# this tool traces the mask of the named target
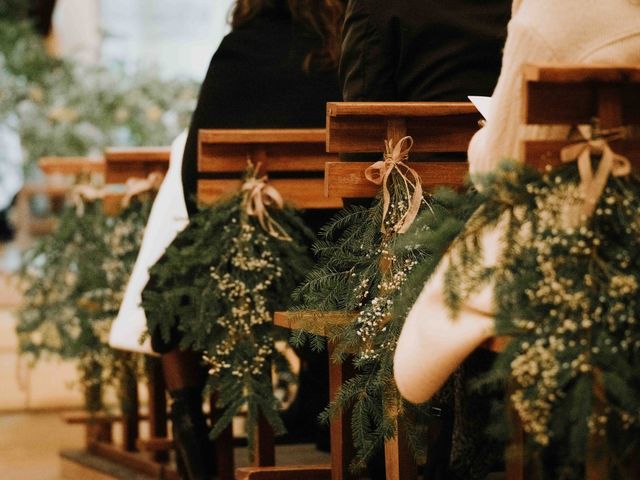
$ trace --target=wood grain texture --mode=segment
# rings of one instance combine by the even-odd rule
[[[130,178],[146,178],[150,173],[157,172],[164,174],[168,169],[170,157],[170,151],[169,147],[142,147],[138,148],[109,148],[105,150],[105,179],[106,183],[124,183]]]
[[[593,117],[600,117],[601,121],[609,114],[602,108],[618,108],[617,116],[621,119],[620,125],[640,124],[640,66],[557,66],[553,67],[528,65],[524,70],[523,91],[524,104],[523,119],[526,124],[562,125],[589,124]],[[602,128],[612,128],[605,119]],[[608,101],[601,96],[606,92],[610,95]]]
[[[411,152],[466,152],[470,139],[479,128],[478,121],[482,118],[476,110],[470,113],[452,113],[448,115],[424,116],[407,115],[404,119],[406,123],[406,135],[411,135],[414,141]],[[363,114],[348,116],[327,116],[327,123],[328,132],[327,141],[327,151],[335,153],[380,153],[384,151],[384,141],[387,137],[387,121],[400,117],[386,117],[375,114]]]
[[[449,117],[453,115],[464,115],[477,113],[475,107],[469,102],[329,102],[327,105],[327,116],[332,118],[344,116],[348,117],[355,116],[401,117],[405,118],[412,117]]]
[[[335,209],[342,208],[343,204],[341,199],[324,197],[324,180],[320,178],[288,178],[286,179],[272,179],[269,183],[279,191],[285,201],[300,209]],[[198,181],[198,200],[203,203],[210,204],[224,197],[236,193],[240,188],[243,182],[239,179],[203,179]]]
[[[523,152],[522,157],[528,165],[532,166],[543,172],[548,167],[554,168],[562,164],[560,153],[563,148],[576,142],[564,140],[537,140],[523,142]],[[640,169],[640,139],[634,139],[630,140],[619,140],[610,142],[612,150],[617,153],[626,156],[631,162],[635,169]]]
[[[200,144],[217,143],[243,144],[248,143],[258,144],[279,143],[324,143],[326,134],[324,129],[199,129],[198,140]]]
[[[367,180],[365,176],[365,170],[372,164],[369,162],[328,162],[325,166],[325,195],[337,198],[374,198],[381,188]],[[408,165],[415,170],[421,178],[423,187],[427,190],[440,186],[447,186],[455,188],[462,186],[468,172],[468,162],[410,162]]]
[[[627,82],[636,83],[640,83],[640,65],[626,65],[614,66],[605,64],[597,65],[543,65],[526,64],[523,70],[524,79],[528,81],[532,81],[558,83],[594,82],[603,83],[612,83],[610,82],[623,83]]]
[[[47,156],[39,159],[38,164],[39,168],[47,175],[59,174],[66,175],[75,175],[95,173],[103,174],[105,170],[105,163],[104,159],[87,157],[67,157]]]
[[[331,469],[330,465],[309,465],[307,466],[292,466],[254,467],[244,467],[236,469],[236,480],[331,480]]]
[[[333,327],[346,325],[354,319],[357,313],[314,311],[296,311],[292,312],[274,312],[274,325],[293,330],[303,328],[307,331],[314,334],[324,336],[328,335],[328,330]]]

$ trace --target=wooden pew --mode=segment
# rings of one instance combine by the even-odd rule
[[[408,134],[414,139],[409,164],[419,175],[424,189],[440,186],[460,187],[468,171],[466,153],[471,136],[477,131],[480,117],[474,106],[467,103],[329,103],[327,109],[327,151],[344,154],[370,152],[383,153],[385,138],[395,143]],[[342,161],[328,163],[326,167],[326,194],[342,198],[370,198],[377,194],[379,187],[374,185],[365,178],[364,172],[371,162]],[[385,443],[385,458],[386,478],[390,480],[409,480],[417,478],[418,472],[407,442],[406,433],[399,424],[397,436]],[[423,162],[410,161],[420,153],[432,154],[445,153],[461,153],[457,160],[444,161],[435,159]],[[350,429],[348,422],[342,429]]]
[[[523,122],[528,125],[560,125],[571,126],[596,123],[603,130],[633,126],[640,128],[640,65],[630,66],[544,66],[528,65],[524,67],[523,90]],[[531,140],[523,142],[522,157],[529,164],[541,170],[561,164],[560,152],[563,147],[576,142],[559,139]],[[610,459],[605,456],[601,437],[594,435],[589,439],[586,457],[586,480],[608,479],[608,467]],[[610,145],[615,152],[627,156],[637,173],[640,167],[640,139],[636,137],[611,141]],[[511,472],[510,480],[520,480],[527,477],[521,462],[522,470]],[[636,478],[640,478],[640,461],[636,458],[633,467]],[[596,382],[594,388],[601,391],[603,386]],[[604,403],[598,403],[596,409],[605,409]],[[521,436],[518,440],[523,443],[525,439]]]
[[[384,148],[384,139],[390,139],[396,142],[406,135],[412,136],[414,143],[408,164],[421,176],[423,188],[442,186],[461,187],[468,170],[465,154],[471,137],[477,130],[480,116],[470,103],[379,103],[359,102],[355,103],[329,103],[327,107],[327,151],[340,154],[377,153],[381,158]],[[325,194],[332,198],[371,198],[378,193],[379,187],[368,181],[365,176],[365,171],[373,161],[343,161],[327,162],[325,169]],[[349,465],[353,457],[353,447],[349,414],[344,412],[341,417],[334,419],[331,426],[332,464],[332,480],[351,478]],[[412,479],[417,477],[417,468],[407,445],[405,433],[400,428],[398,435],[385,444],[386,475],[388,479]],[[330,391],[333,398],[342,384],[352,375],[352,367],[349,361],[342,364],[332,363],[330,367]],[[299,327],[300,315],[280,312],[276,316],[276,324],[291,328]],[[327,325],[344,322],[344,315],[329,313],[325,314]],[[415,161],[416,154],[433,154],[425,161]],[[433,155],[438,153],[461,154],[441,159]]]
[[[40,219],[34,218],[31,212],[30,200],[39,195],[45,195],[50,201],[52,211],[59,210],[64,203],[65,198],[76,183],[88,180],[94,177],[103,177],[105,165],[103,159],[98,158],[82,157],[47,156],[40,159],[38,165],[46,177],[44,181],[32,182],[27,183],[20,191],[16,200],[17,236],[18,243],[26,243],[30,235],[39,235],[51,232],[56,220],[50,216]]]
[[[165,464],[169,459],[168,450],[172,448],[171,442],[167,437],[167,407],[164,381],[159,360],[154,358],[147,358],[148,415],[141,415],[137,389],[138,380],[133,372],[127,372],[125,399],[128,405],[127,411],[117,416],[105,416],[97,419],[84,415],[69,416],[66,420],[70,423],[87,423],[87,450],[131,469],[158,478],[178,478],[176,473]],[[107,185],[124,184],[129,178],[144,178],[154,172],[164,174],[169,167],[170,147],[143,147],[141,148],[106,148],[102,170]],[[120,195],[105,198],[105,209],[111,213],[117,212],[120,204]],[[115,422],[121,423],[123,441],[121,446],[114,445],[112,431]],[[150,440],[139,439],[139,421],[149,421]],[[146,451],[152,452],[148,456]]]
[[[327,160],[336,159],[336,155],[328,155],[325,150],[325,129],[265,129],[261,130],[201,130],[199,134],[198,183],[198,200],[203,203],[211,203],[228,194],[239,191],[248,160],[260,167],[260,174],[268,174],[272,185],[280,192],[286,201],[301,209],[337,209],[343,206],[341,199],[324,197],[324,165]],[[273,434],[265,420],[261,418],[258,428],[256,442],[256,453],[252,467],[237,469],[237,478],[252,480],[268,478],[277,479],[328,478],[329,466],[275,466],[275,450]],[[233,478],[233,447],[230,428],[219,441],[227,445],[226,452],[218,452],[219,478]]]

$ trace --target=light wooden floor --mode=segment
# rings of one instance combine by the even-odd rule
[[[0,415],[0,479],[7,480],[60,480],[60,467],[59,450],[64,449],[81,449],[84,444],[84,434],[83,425],[71,426],[63,423],[58,412],[32,414],[12,414]]]

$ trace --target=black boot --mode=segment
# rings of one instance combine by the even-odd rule
[[[213,454],[208,437],[208,427],[202,409],[202,390],[194,386],[169,392],[173,401],[171,407],[172,432],[176,448],[176,460],[180,475],[182,480],[213,480],[215,472]]]

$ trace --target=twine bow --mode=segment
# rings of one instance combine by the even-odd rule
[[[365,170],[365,176],[370,182],[383,187],[383,211],[381,233],[387,233],[385,222],[391,202],[391,196],[388,185],[389,178],[395,169],[404,183],[404,191],[408,204],[407,209],[395,223],[391,230],[397,233],[405,233],[410,227],[417,215],[422,201],[422,191],[421,180],[417,172],[404,163],[408,159],[408,155],[413,143],[412,137],[406,135],[394,145],[392,140],[385,140],[385,152],[382,160],[376,162]]]
[[[158,172],[152,172],[145,178],[128,178],[125,185],[126,190],[121,202],[122,208],[127,208],[130,204],[133,198],[149,191],[157,191],[162,183],[163,179],[163,175]]]
[[[589,217],[593,213],[610,175],[618,177],[628,175],[631,171],[630,161],[625,157],[612,151],[608,141],[623,138],[626,130],[618,129],[598,133],[600,134],[594,137],[592,129],[588,127],[577,127],[583,141],[564,147],[560,153],[561,161],[567,163],[577,161],[579,173],[581,181],[580,188],[583,199],[581,213]],[[594,176],[592,168],[591,159],[592,154],[602,156]]]
[[[93,202],[104,198],[105,192],[103,188],[99,188],[85,184],[74,186],[70,193],[71,200],[75,206],[77,216],[83,216],[85,211],[85,202]]]
[[[149,191],[157,191],[163,180],[163,175],[157,172],[153,172],[145,178],[131,178],[127,180],[124,186],[116,184],[108,184],[101,187],[95,187],[87,184],[77,185],[71,190],[71,200],[75,204],[77,216],[82,216],[85,211],[85,202],[93,202],[98,200],[102,200],[109,195],[114,195],[123,194],[121,202],[122,208],[127,208],[130,204],[133,198]]]
[[[267,183],[267,177],[265,176],[258,178],[254,176],[247,179],[242,186],[242,191],[244,192],[243,207],[246,213],[257,218],[261,226],[269,235],[280,240],[287,241],[292,241],[292,239],[280,224],[272,218],[268,209],[274,207],[280,209],[284,208],[284,201],[277,189]]]

